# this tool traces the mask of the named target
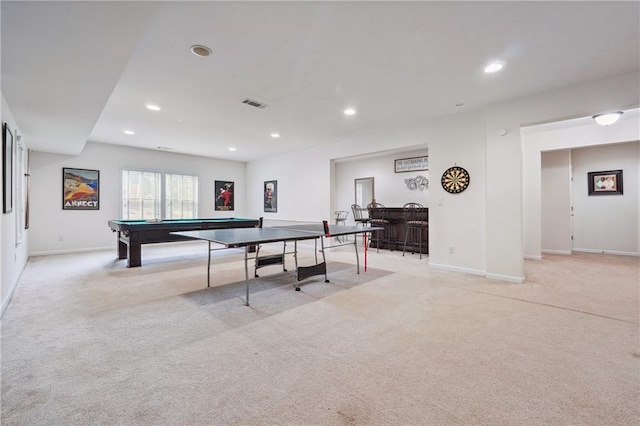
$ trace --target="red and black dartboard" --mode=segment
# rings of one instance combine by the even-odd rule
[[[443,173],[441,181],[442,186],[444,190],[450,193],[455,194],[463,192],[468,186],[470,182],[470,176],[468,172],[463,168],[458,166],[453,166],[448,169]]]

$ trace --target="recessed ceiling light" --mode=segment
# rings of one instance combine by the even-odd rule
[[[212,53],[211,49],[205,46],[201,45],[194,45],[192,46],[191,47],[191,52],[197,56],[202,57],[206,57],[208,56]]]
[[[280,134],[276,133],[271,133],[270,137],[271,136],[273,138],[279,138],[280,136]]]
[[[486,67],[485,67],[484,71],[487,73],[493,73],[498,71],[502,69],[504,65],[502,63],[496,62],[494,62],[492,63]]]
[[[151,104],[147,104],[146,107],[148,109],[154,111],[159,111],[162,109],[159,106]]]
[[[355,109],[351,108],[348,108],[344,110],[344,114],[348,116],[351,116],[356,114],[356,113]]]
[[[236,151],[236,148],[234,147],[229,147],[228,150],[231,151]]]
[[[130,130],[124,130],[124,133],[128,135],[134,135],[135,133],[134,131]]]

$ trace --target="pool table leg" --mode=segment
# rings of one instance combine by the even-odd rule
[[[126,259],[127,257],[127,253],[128,249],[127,247],[127,243],[122,241],[120,237],[120,232],[118,232],[117,237],[118,235],[117,243],[117,247],[118,259]]]
[[[141,267],[141,244],[133,244],[130,242],[127,246],[127,267]]]

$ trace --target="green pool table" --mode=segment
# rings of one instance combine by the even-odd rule
[[[141,248],[142,244],[169,242],[184,240],[189,240],[189,238],[173,234],[171,232],[214,229],[247,228],[259,226],[259,219],[239,218],[202,218],[198,219],[181,219],[143,220],[109,220],[108,224],[112,231],[117,233],[117,250],[119,259],[127,259],[127,267],[141,267]]]

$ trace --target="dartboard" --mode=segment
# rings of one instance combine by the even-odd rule
[[[468,172],[463,168],[458,166],[454,166],[449,168],[443,173],[441,181],[442,186],[447,192],[452,193],[460,193],[464,191],[468,186],[470,182],[470,177]]]

